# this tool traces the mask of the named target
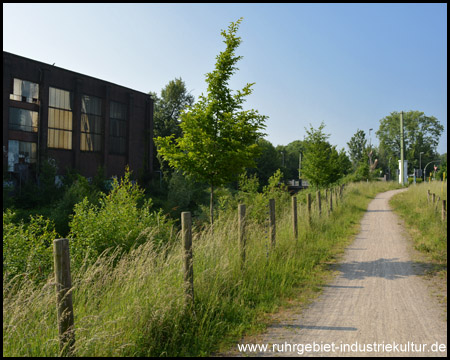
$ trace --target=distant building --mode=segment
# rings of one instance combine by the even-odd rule
[[[68,168],[74,168],[85,177],[94,177],[100,165],[104,167],[106,176],[122,176],[127,164],[135,175],[151,175],[153,167],[153,102],[150,95],[85,75],[6,52],[3,52],[3,171],[15,176],[27,177],[39,174],[41,161],[53,159],[58,169],[58,174],[63,175]]]

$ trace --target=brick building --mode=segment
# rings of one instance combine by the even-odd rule
[[[74,168],[85,177],[94,177],[100,165],[104,168],[106,176],[122,176],[127,164],[136,176],[150,176],[153,168],[153,102],[150,95],[85,75],[6,52],[3,52],[3,171],[8,173],[13,177],[27,177],[39,174],[40,164],[48,159],[55,159],[59,175],[63,175],[68,168]]]

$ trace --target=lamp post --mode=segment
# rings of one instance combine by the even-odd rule
[[[425,152],[420,152],[419,157],[419,167],[420,171],[422,171],[421,168],[421,155]]]
[[[436,163],[442,161],[439,159],[432,161],[425,165],[424,172],[424,181],[425,183],[425,179],[426,169],[429,164],[436,162]]]
[[[400,114],[400,165],[400,183],[403,187],[404,183],[404,141],[403,122],[403,110]]]

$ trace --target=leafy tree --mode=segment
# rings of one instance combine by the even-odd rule
[[[322,131],[325,126],[322,122],[317,130],[311,126],[310,130],[306,129],[307,135],[304,141],[305,155],[302,161],[302,166],[303,174],[313,186],[321,187],[325,187],[335,182],[342,177],[343,173],[339,159],[339,154],[336,149],[336,147],[331,145],[327,140],[329,136]]]
[[[436,178],[442,180],[443,180],[444,173],[445,171],[445,179],[449,178],[448,177],[447,166],[447,153],[445,153],[441,155],[440,156],[441,161],[438,166],[438,170],[436,174]]]
[[[174,134],[176,138],[181,136],[181,129],[179,125],[180,117],[181,112],[187,107],[191,106],[194,102],[194,96],[187,91],[184,81],[180,78],[176,78],[170,81],[161,91],[160,97],[158,97],[156,93],[150,92],[154,101],[154,136],[156,137],[160,136],[164,137]]]
[[[154,112],[153,116],[154,120],[154,137],[174,135],[176,139],[181,136],[182,131],[179,125],[181,111],[194,103],[194,96],[188,92],[185,84],[181,77],[170,81],[161,91],[161,95],[159,96],[154,92],[148,92],[154,100]],[[164,162],[160,155],[157,151],[154,151],[154,164],[159,163],[161,169],[164,173],[166,178],[168,178],[170,173],[167,162]]]
[[[364,131],[358,129],[356,133],[355,133],[347,144],[349,149],[349,155],[354,169],[356,169],[361,161],[367,158],[366,147],[367,140],[366,140]]]
[[[303,153],[304,148],[301,140],[296,140],[286,145],[278,145],[276,148],[277,152],[280,154],[281,160],[280,164],[284,179],[299,179],[299,157],[300,153]]]
[[[303,142],[299,140],[295,140],[288,144],[285,148],[285,165],[288,171],[289,179],[299,179],[299,157],[304,151],[304,147]]]
[[[404,134],[404,148],[405,160],[408,160],[408,174],[415,168],[419,168],[419,160],[420,152],[424,152],[421,157],[422,163],[422,167],[428,162],[437,158],[436,148],[444,128],[434,116],[426,116],[423,112],[415,111],[403,112]],[[393,111],[390,115],[380,120],[380,126],[376,134],[380,141],[380,148],[387,158],[391,158],[391,170],[393,174],[398,167],[398,160],[400,157],[400,113]]]
[[[280,168],[281,161],[281,157],[279,153],[271,143],[265,139],[261,138],[256,141],[260,149],[260,155],[256,159],[256,168],[248,169],[247,173],[250,175],[256,174],[258,176],[261,186],[267,185],[269,179],[276,170]]]
[[[155,140],[159,153],[172,167],[182,170],[185,175],[193,176],[201,181],[207,182],[210,186],[210,220],[213,225],[214,188],[232,181],[247,168],[254,166],[254,161],[259,149],[256,142],[263,134],[259,131],[264,128],[264,122],[267,117],[259,114],[257,110],[243,110],[242,105],[246,97],[252,93],[252,84],[248,84],[242,89],[233,94],[228,85],[230,77],[237,69],[236,64],[243,56],[235,56],[235,50],[241,42],[241,38],[235,36],[242,18],[230,25],[227,33],[223,30],[221,34],[225,39],[226,49],[217,56],[215,70],[206,74],[207,90],[207,96],[201,95],[199,101],[181,113],[181,121],[182,137],[176,138],[173,134],[165,137],[158,136]]]
[[[352,171],[352,164],[349,158],[346,153],[344,148],[343,148],[339,151],[338,156],[338,158],[340,171],[342,174],[344,176],[348,174]]]

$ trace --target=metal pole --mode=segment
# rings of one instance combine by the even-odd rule
[[[400,182],[403,187],[404,183],[404,142],[403,123],[403,110],[400,114],[400,156],[401,160],[400,171]]]
[[[420,152],[419,157],[419,165],[420,173],[422,171],[421,164],[421,155],[425,152]],[[422,175],[421,173],[420,175]]]

